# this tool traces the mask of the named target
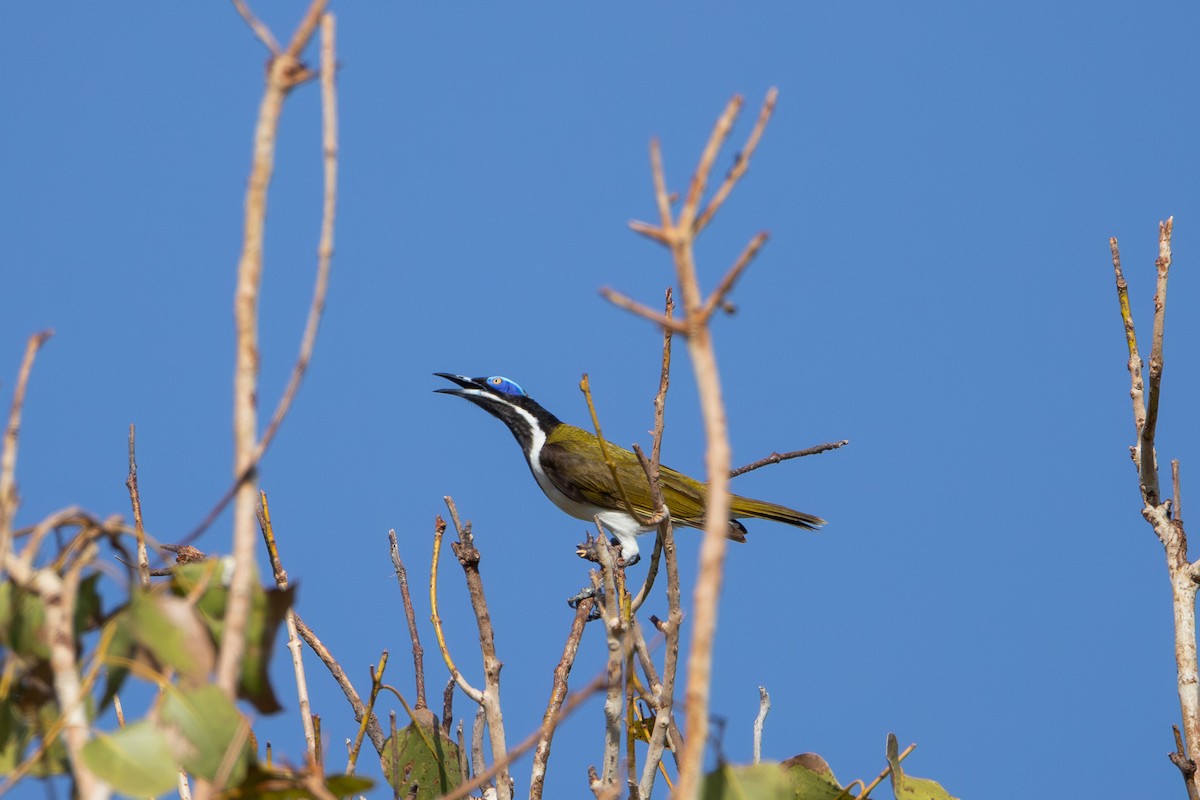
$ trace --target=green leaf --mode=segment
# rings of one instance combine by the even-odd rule
[[[804,753],[788,759],[781,764],[796,793],[796,797],[808,800],[825,800],[839,797],[844,791],[838,782],[827,762],[819,755],[812,753]]]
[[[239,698],[247,700],[262,714],[275,713],[282,709],[270,684],[268,670],[276,633],[293,601],[295,588],[294,584],[286,590],[265,589],[255,581],[251,597],[251,612],[247,621],[246,642],[238,693]],[[203,588],[196,607],[216,641],[220,642],[224,629],[224,618],[228,597],[228,589],[221,583],[223,559],[185,565],[174,571],[172,585],[176,594],[188,594],[198,588]]]
[[[176,785],[178,775],[176,765],[163,734],[148,721],[142,720],[110,734],[101,734],[89,741],[82,750],[83,761],[98,777],[107,782],[122,795],[147,797],[164,793]]]
[[[250,798],[254,800],[323,800],[327,795],[316,796],[308,785],[310,772],[284,769],[277,766],[268,769],[259,764],[251,766],[242,782],[224,793],[227,797]],[[368,778],[351,775],[335,775],[326,777],[324,786],[334,797],[345,797],[363,793],[374,787],[374,781]]]
[[[225,785],[235,785],[243,779],[251,754],[249,746],[249,726],[234,705],[216,685],[207,684],[194,689],[185,691],[172,686],[165,693],[160,712],[160,724],[168,733],[168,743],[176,761],[192,774],[213,782],[221,773],[226,776]]]
[[[792,800],[797,796],[787,775],[777,762],[745,766],[736,766],[724,765],[705,776],[700,795],[703,800]]]
[[[113,613],[105,624],[105,628],[114,627],[105,660],[106,666],[106,674],[105,689],[98,707],[103,710],[108,708],[113,699],[117,695],[129,673],[129,668],[121,660],[132,660],[138,651],[138,644],[134,635],[128,605]]]
[[[0,701],[0,775],[8,774],[29,755],[40,742],[43,733],[51,728],[59,716],[57,703],[49,692],[47,681],[52,680],[48,665],[41,661],[35,668],[32,676],[26,675],[18,678],[7,697]],[[66,749],[60,736],[53,741],[33,766],[29,774],[38,778],[64,774],[68,771]]]
[[[41,599],[32,593],[21,589],[10,581],[0,584],[0,640],[14,653],[22,656],[44,659],[49,658],[49,649],[44,639],[45,619],[45,608]]]
[[[129,610],[130,630],[138,642],[149,651],[160,664],[174,668],[186,679],[193,683],[205,680],[215,665],[215,649],[203,622],[188,600],[157,591],[136,589],[132,592]]]
[[[898,755],[898,743],[894,734],[888,733],[886,749],[886,757],[891,769],[890,776],[893,790],[896,800],[958,800],[952,796],[936,781],[908,776],[903,772]]]
[[[457,745],[436,730],[411,723],[396,734],[395,741],[389,736],[382,750],[381,763],[384,773],[394,790],[401,796],[406,795],[412,783],[420,784],[416,800],[425,800],[438,797],[461,784],[459,761],[459,751]]]
[[[360,794],[367,791],[373,787],[374,781],[368,778],[355,775],[338,774],[326,777],[326,788],[336,797],[343,797]]]
[[[74,620],[74,629],[76,637],[99,627],[103,616],[102,611],[102,604],[97,585],[102,573],[96,572],[81,580],[77,593]]]

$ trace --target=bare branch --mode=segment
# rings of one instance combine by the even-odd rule
[[[687,196],[675,222],[677,233],[683,233],[686,229],[689,239],[696,231],[697,211],[717,155],[731,133],[735,121],[744,103],[742,95],[735,95],[729,102],[715,125],[690,181]]]
[[[601,672],[584,687],[569,696],[552,720],[546,722],[515,747],[509,751],[504,759],[483,770],[477,770],[472,780],[465,782],[438,800],[461,800],[486,783],[531,749],[590,697],[605,688],[607,677],[606,672]]]
[[[577,605],[571,627],[559,662],[554,671],[551,695],[545,711],[534,754],[530,787],[530,800],[541,800],[544,785],[545,775],[555,728],[553,724],[562,707],[568,693],[568,679],[578,651],[578,647],[587,621],[595,604],[594,598],[583,598]]]
[[[1191,797],[1200,797],[1200,785],[1194,765],[1196,748],[1200,746],[1200,690],[1196,679],[1198,667],[1195,610],[1200,563],[1189,563],[1187,538],[1181,517],[1171,515],[1173,503],[1177,505],[1180,492],[1178,462],[1172,462],[1172,486],[1174,499],[1162,500],[1155,447],[1155,436],[1161,390],[1166,293],[1171,257],[1172,217],[1159,224],[1159,255],[1156,261],[1157,275],[1153,337],[1149,369],[1149,399],[1144,398],[1140,359],[1128,295],[1128,287],[1122,272],[1116,238],[1110,239],[1121,316],[1126,335],[1131,383],[1130,395],[1134,412],[1136,441],[1133,451],[1143,502],[1142,513],[1163,545],[1172,587],[1174,613],[1177,686],[1183,724],[1183,738],[1180,749],[1171,759],[1181,771]]]
[[[359,719],[360,726],[349,752],[347,768],[347,773],[352,775],[355,770],[364,735],[369,732],[370,723],[375,721],[374,709],[379,695],[383,687],[383,677],[389,657],[388,651],[384,650],[377,665],[370,665],[371,690],[365,712]],[[375,747],[382,757],[382,746],[387,743],[383,742]],[[394,716],[391,723],[394,729]],[[382,739],[382,730],[379,734]]]
[[[289,91],[308,76],[295,59],[311,38],[325,5],[324,0],[314,0],[284,55],[274,58],[270,65],[255,132],[252,166],[245,199],[244,230],[234,305],[237,343],[234,382],[234,476],[239,485],[234,497],[232,556],[234,563],[216,672],[216,682],[230,698],[234,698],[246,644],[245,635],[255,571],[255,537],[257,496],[255,458],[258,446],[257,380],[260,356],[258,342],[258,306],[261,288],[267,195],[274,167],[275,142],[283,103]]]
[[[334,224],[336,212],[338,141],[336,86],[335,25],[335,20],[332,14],[322,16],[321,59],[322,119],[324,182],[324,194],[316,280],[299,352],[287,384],[270,421],[256,448],[253,461],[257,464],[261,460],[290,409],[310,363],[326,300],[333,250]]]
[[[451,547],[463,569],[473,610],[476,617],[480,646],[484,669],[484,689],[480,703],[485,713],[488,730],[488,736],[494,763],[503,762],[507,752],[503,719],[500,702],[500,672],[503,665],[496,654],[494,633],[486,600],[479,566],[481,555],[475,546],[470,524],[460,525],[457,511],[451,498],[447,496],[445,500],[456,528],[458,541],[451,543]],[[511,800],[513,788],[513,781],[507,770],[501,770],[497,777],[496,787],[499,800]]]
[[[736,477],[759,468],[787,460],[821,453],[840,448],[850,443],[848,439],[835,442],[829,442],[800,450],[783,453],[773,452],[767,457],[730,471],[730,478]]]
[[[400,557],[397,538],[394,530],[389,530],[388,534],[390,555],[401,593],[412,647],[416,688],[415,708],[421,709],[426,707],[425,683],[423,664],[423,650],[420,644],[419,633],[416,625],[415,614],[410,594],[406,569]]]
[[[768,239],[768,233],[764,231],[756,235],[748,244],[734,264],[722,279],[705,303],[703,313],[705,322],[711,318],[716,309],[724,303],[727,296],[742,273],[750,263]]]
[[[708,224],[724,202],[736,184],[748,169],[751,157],[755,151],[767,124],[774,110],[778,94],[777,88],[772,87],[767,94],[753,130],[745,145],[735,158],[734,164],[726,175],[724,180],[709,202],[705,210],[696,221],[694,228],[697,234]]]
[[[607,287],[602,287],[599,292],[603,297],[619,307],[632,312],[667,330],[679,333],[686,333],[686,325],[682,322],[665,317],[659,312],[634,300],[623,294]]]
[[[645,519],[634,507],[618,471],[615,460],[609,456],[607,443],[603,435],[591,393],[588,376],[585,372],[581,377],[580,388],[585,397],[602,456],[625,507],[625,511],[642,526],[656,524]],[[599,518],[596,523],[600,525]]]
[[[236,9],[256,36],[267,48],[274,57],[280,53],[280,47],[269,28],[257,18],[243,0],[232,0]]]
[[[298,632],[294,610],[290,606],[285,615],[285,623],[288,633],[288,641],[287,646],[290,652],[296,684],[299,713],[306,742],[307,754],[314,763],[321,763],[318,753],[319,739],[314,724],[302,655],[302,647]],[[260,491],[259,523],[266,545],[276,584],[279,589],[284,590],[288,589],[288,576],[282,565],[271,520],[266,492]]]
[[[437,591],[437,579],[442,541],[447,524],[439,515],[435,519],[435,533],[431,563],[430,582],[431,621],[434,626],[440,652],[450,674],[464,692],[473,702],[482,705],[483,693],[471,685],[456,667],[446,644],[440,616],[438,612]]]
[[[150,573],[143,520],[137,478],[137,469],[135,457],[135,426],[131,423],[129,427],[128,448],[129,471],[126,484],[130,497],[135,524],[137,543],[137,565],[140,583],[143,588],[150,588]]]
[[[342,667],[310,628],[306,625],[298,614],[294,614],[298,634],[303,639],[326,666],[348,700],[354,712],[356,721],[367,719],[366,732],[377,752],[382,755],[385,738],[380,724],[375,714],[362,701]]]
[[[753,729],[754,733],[753,742],[753,763],[757,764],[761,762],[761,751],[762,737],[765,719],[771,707],[770,696],[764,686],[758,686],[760,698],[759,710],[755,720]]]
[[[3,450],[0,454],[0,564],[4,563],[11,546],[12,528],[18,502],[15,481],[15,472],[21,416],[30,374],[38,350],[53,334],[53,330],[45,330],[31,336],[28,341],[13,393],[9,416],[3,439]]]
[[[205,517],[180,543],[187,544],[199,537],[216,519],[246,482],[250,480],[288,413],[310,363],[326,299],[333,249],[333,237],[336,206],[337,158],[338,148],[336,93],[335,20],[332,14],[317,15],[321,20],[321,65],[324,195],[316,280],[300,348],[286,387],[262,436],[243,470],[235,475],[234,481]],[[304,80],[312,75],[293,64],[291,73],[280,66],[278,80],[285,95],[300,80],[298,70],[302,71]],[[319,2],[310,7],[305,23],[325,2]],[[284,65],[287,59],[279,59],[279,64]],[[278,54],[278,44],[272,51]]]

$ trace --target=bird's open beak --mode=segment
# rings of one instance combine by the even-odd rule
[[[459,388],[446,388],[436,389],[435,392],[449,394],[459,396],[465,396],[463,389],[486,389],[486,385],[466,376],[448,373],[434,373],[434,375],[448,380],[456,384]]]

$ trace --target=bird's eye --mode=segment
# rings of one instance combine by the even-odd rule
[[[495,388],[498,392],[509,395],[518,397],[525,396],[524,390],[518,385],[512,381],[501,376],[494,376],[489,378],[487,382]]]

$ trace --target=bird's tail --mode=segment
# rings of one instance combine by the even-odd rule
[[[731,515],[735,518],[759,518],[783,523],[809,530],[815,530],[825,524],[825,520],[815,516],[772,503],[734,495],[731,500]]]

